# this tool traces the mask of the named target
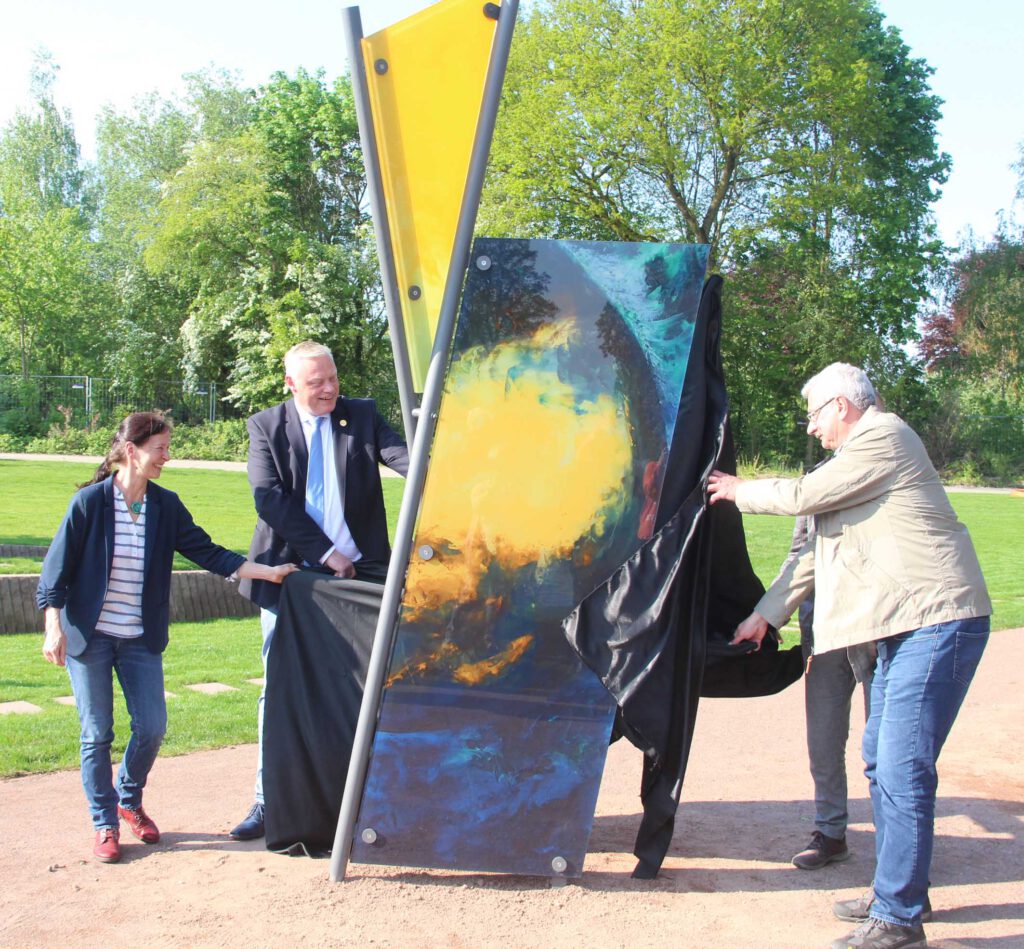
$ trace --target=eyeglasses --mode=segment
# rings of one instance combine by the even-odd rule
[[[804,421],[805,427],[809,427],[817,422],[818,417],[823,410],[830,404],[836,400],[839,396],[835,396],[826,401],[810,412],[808,416]]]

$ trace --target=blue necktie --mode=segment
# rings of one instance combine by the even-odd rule
[[[306,484],[305,507],[307,512],[322,529],[324,522],[324,459],[322,437],[322,423],[326,417],[320,416],[316,418],[310,445]]]

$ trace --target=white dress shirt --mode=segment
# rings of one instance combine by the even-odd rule
[[[344,516],[344,485],[340,484],[335,459],[335,444],[331,427],[334,422],[328,414],[323,425],[322,452],[324,468],[324,532],[332,542],[334,546],[325,553],[320,562],[324,563],[335,549],[354,562],[359,560],[362,556],[353,538]],[[302,424],[308,455],[313,434],[317,431],[316,417],[296,407]]]

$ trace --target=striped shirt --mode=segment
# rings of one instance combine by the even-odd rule
[[[96,629],[108,635],[121,638],[134,638],[143,635],[142,614],[142,598],[145,545],[146,501],[143,497],[141,512],[136,520],[132,519],[123,495],[115,481],[114,488],[114,552],[111,570]]]

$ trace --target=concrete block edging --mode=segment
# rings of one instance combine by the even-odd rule
[[[254,617],[260,612],[255,605],[238,594],[236,585],[206,571],[176,571],[172,574],[170,619],[171,623],[200,621],[219,618]],[[43,632],[43,612],[36,607],[35,594],[39,579],[38,575],[0,575],[0,634]],[[9,553],[0,556],[16,556]]]

